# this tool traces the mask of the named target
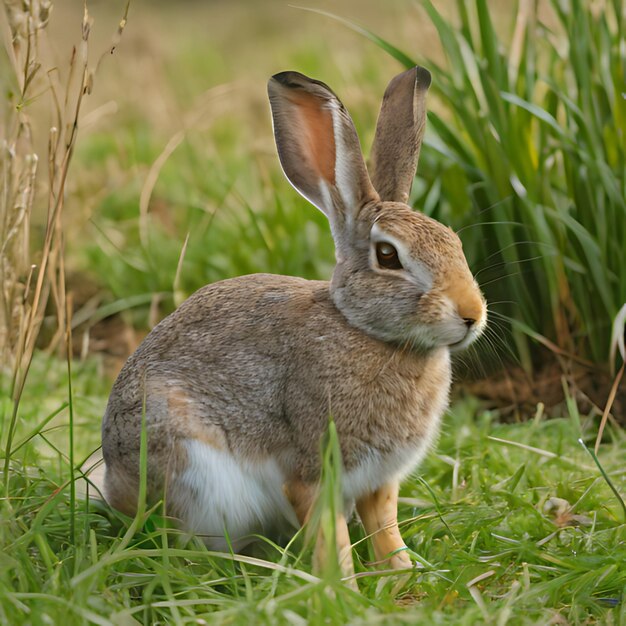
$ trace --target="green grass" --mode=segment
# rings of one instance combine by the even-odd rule
[[[225,147],[219,155],[201,157],[201,140],[187,139],[163,170],[153,197],[153,204],[160,205],[159,215],[148,214],[145,224],[145,238],[136,211],[141,190],[134,180],[127,188],[117,190],[104,200],[92,224],[93,239],[83,252],[87,265],[109,289],[114,299],[123,302],[144,294],[144,316],[153,293],[163,294],[161,312],[167,313],[200,286],[223,278],[263,271],[273,273],[316,278],[330,275],[334,262],[334,252],[326,218],[293,192],[277,170],[265,175],[250,155],[235,155],[228,145],[237,145],[237,138],[211,138]],[[188,239],[182,262],[181,256],[187,235]],[[206,170],[211,172],[210,178],[203,174]]]
[[[130,115],[121,130],[88,136],[76,154],[89,182],[80,193],[89,196],[94,179],[100,184],[104,164],[116,153],[122,157],[114,176],[117,184],[109,184],[98,197],[96,208],[86,227],[90,239],[70,249],[75,263],[85,267],[108,294],[107,307],[118,303],[120,309],[136,308],[136,313],[127,319],[139,327],[147,326],[149,305],[156,293],[159,298],[159,315],[166,314],[202,285],[229,277],[258,272],[266,272],[315,278],[330,277],[334,263],[334,250],[326,218],[294,192],[280,171],[271,134],[269,111],[267,106],[254,120],[240,112],[224,113],[214,125],[186,134],[160,170],[143,221],[140,217],[140,202],[150,167],[158,159],[168,140],[161,137],[142,120]],[[250,148],[248,142],[260,127],[264,138],[262,148]],[[172,90],[177,86],[174,80],[167,87]],[[234,92],[221,98],[239,96]]]
[[[536,335],[548,338],[564,351],[603,364],[608,364],[612,321],[626,300],[625,248],[626,232],[626,104],[623,87],[626,77],[626,58],[623,45],[626,12],[623,0],[603,3],[601,10],[582,0],[544,2],[541,11],[530,2],[521,2],[505,36],[497,35],[486,0],[458,1],[455,20],[446,19],[430,0],[421,0],[426,13],[437,31],[447,59],[443,65],[430,60],[427,51],[418,50],[419,57],[433,73],[432,92],[440,104],[428,113],[429,129],[419,172],[424,181],[416,191],[414,204],[461,231],[467,257],[499,319],[509,320],[517,356],[529,370],[537,356]],[[414,63],[385,41],[376,43],[408,66]]]
[[[10,624],[99,624],[214,623],[247,624],[339,623],[544,624],[558,616],[569,623],[626,623],[626,526],[623,508],[578,440],[593,446],[596,423],[578,414],[572,403],[570,416],[545,421],[541,416],[524,424],[502,424],[469,399],[456,403],[446,418],[438,448],[429,455],[418,475],[406,482],[401,491],[400,515],[402,532],[410,549],[424,566],[404,581],[366,566],[370,556],[358,522],[351,525],[361,594],[352,593],[330,572],[322,582],[311,576],[311,550],[299,536],[286,549],[263,541],[251,557],[208,552],[201,544],[187,541],[154,514],[138,524],[97,503],[88,505],[79,497],[71,510],[66,366],[39,353],[22,406],[15,445],[27,441],[13,453],[9,483],[10,498],[1,503],[0,520],[0,622]],[[99,444],[98,422],[108,392],[94,360],[73,367],[74,453],[77,465]],[[622,494],[626,491],[626,440],[623,431],[610,428],[606,433],[599,460],[611,481]],[[551,498],[560,498],[571,504],[570,522],[547,509]],[[58,408],[62,412],[40,429],[38,425]],[[70,538],[71,519],[75,525],[75,541]]]

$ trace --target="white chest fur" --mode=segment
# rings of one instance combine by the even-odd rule
[[[384,453],[372,448],[367,455],[357,467],[343,475],[343,489],[345,501],[353,501],[365,495],[374,491],[384,484],[394,481],[400,482],[418,467],[429,450],[436,440],[443,410],[430,420],[429,426],[423,437],[417,442],[411,445],[405,445],[399,446],[391,452]]]

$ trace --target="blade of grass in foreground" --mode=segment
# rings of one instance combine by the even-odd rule
[[[69,467],[70,505],[70,526],[69,530],[70,542],[74,545],[76,542],[76,493],[75,474],[74,449],[74,431],[75,427],[74,418],[74,408],[72,386],[72,359],[73,355],[72,342],[71,309],[71,298],[68,296],[65,303],[66,307],[66,354],[68,381],[68,400],[69,418],[68,429],[69,441],[68,445]]]
[[[588,453],[592,458],[607,484],[616,497],[622,509],[624,523],[626,523],[626,504],[615,486],[604,469],[597,456],[594,451],[587,447],[581,437],[577,440],[580,444]]]
[[[417,65],[409,56],[387,41],[380,37],[370,30],[364,27],[360,26],[354,22],[330,12],[319,9],[293,5],[291,7],[307,11],[328,17],[341,23],[370,40],[398,61],[408,69]]]
[[[169,554],[173,557],[204,559],[210,558],[247,564],[294,576],[308,583],[316,584],[320,582],[319,578],[304,571],[284,566],[277,563],[254,557],[238,554],[186,548],[170,548]],[[158,548],[139,549],[135,548],[126,548],[103,556],[97,563],[79,573],[70,580],[71,587],[76,587],[87,579],[95,575],[100,571],[105,570],[113,565],[127,560],[131,561],[135,558],[162,558],[162,550]]]

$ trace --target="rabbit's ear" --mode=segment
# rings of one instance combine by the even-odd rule
[[[426,113],[426,94],[431,82],[431,75],[426,69],[417,66],[400,74],[391,80],[385,92],[378,120],[370,161],[370,171],[372,175],[372,182],[382,201],[395,201],[407,203],[415,173],[425,127]]]
[[[273,76],[268,83],[268,93],[271,105],[275,138],[281,165],[288,180],[303,196],[327,215],[336,239],[344,228],[344,224],[352,221],[367,202],[379,199],[369,179],[355,128],[349,115],[337,97],[327,85],[296,72],[283,72]]]

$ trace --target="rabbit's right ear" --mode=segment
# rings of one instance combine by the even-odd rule
[[[340,237],[346,223],[350,223],[367,202],[378,200],[378,196],[370,181],[362,155],[358,137],[350,116],[332,90],[323,83],[309,78],[297,72],[283,72],[273,76],[268,83],[268,91],[272,112],[275,139],[281,164],[285,174],[293,186],[308,200],[328,216],[336,240]]]

